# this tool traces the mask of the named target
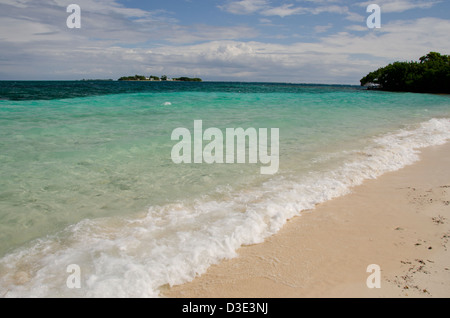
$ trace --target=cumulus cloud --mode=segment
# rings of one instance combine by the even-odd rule
[[[67,28],[65,22],[68,15],[64,9],[70,1],[16,0],[3,0],[0,4],[0,59],[2,63],[0,79],[47,79],[116,78],[129,74],[181,76],[198,76],[208,80],[232,80],[337,83],[357,84],[360,78],[373,69],[397,60],[415,60],[430,51],[450,52],[450,42],[441,40],[447,38],[450,27],[450,20],[435,18],[426,18],[404,21],[395,21],[384,24],[381,29],[369,30],[363,22],[338,29],[334,33],[324,32],[336,28],[335,24],[323,24],[312,28],[322,36],[313,41],[305,42],[292,38],[285,42],[269,43],[257,37],[258,31],[247,25],[215,26],[202,24],[194,25],[182,25],[165,12],[125,8],[115,1],[102,1],[84,0],[82,7],[82,28],[77,30]],[[239,3],[248,13],[252,12],[261,15],[259,23],[271,23],[267,16],[288,16],[296,6],[277,6],[286,10],[263,15],[264,10],[275,9],[268,1],[244,0],[226,3]],[[340,2],[322,0],[310,8],[311,14],[334,13],[348,17],[350,10],[337,6]],[[328,9],[320,7],[329,4]]]
[[[240,77],[244,70],[246,75],[251,74],[251,79],[260,80],[270,80],[300,82],[355,83],[364,75],[375,68],[397,60],[416,60],[431,50],[445,52],[450,52],[450,44],[442,41],[450,28],[450,21],[436,18],[423,18],[412,21],[401,21],[385,24],[380,32],[367,31],[358,35],[347,32],[342,32],[324,37],[318,42],[314,43],[272,44],[253,41],[248,42],[230,41],[214,41],[193,46],[177,47],[164,47],[152,52],[157,55],[163,52],[170,57],[176,56],[176,60],[186,67],[194,69],[196,73],[211,77],[220,75],[224,78],[231,77]],[[180,55],[175,54],[180,51],[185,52]]]

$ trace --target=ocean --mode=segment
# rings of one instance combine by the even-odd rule
[[[318,204],[346,194],[364,181],[417,162],[421,148],[446,143],[450,137],[450,97],[446,95],[396,93],[368,90],[357,86],[267,83],[200,82],[32,81],[15,82],[3,81],[0,85],[0,297],[159,297],[165,288],[191,280],[222,260],[236,256],[236,250],[243,245],[259,243],[280,230],[287,220],[313,208]],[[224,133],[230,128],[279,130],[279,165],[273,174],[260,173],[264,162],[189,162],[174,163],[172,151],[178,141],[172,138],[173,131],[179,127],[194,133],[194,122],[202,121],[203,131],[211,128]],[[204,139],[202,149],[210,142]]]

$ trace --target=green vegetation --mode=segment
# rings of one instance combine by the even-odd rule
[[[121,77],[117,80],[122,81],[167,81],[169,80],[167,76],[162,74],[161,78],[157,76],[152,76],[151,74],[148,78],[142,75],[135,75],[133,76],[127,76]],[[181,77],[179,78],[173,78],[172,81],[176,81],[195,82],[202,82],[202,79],[198,78]]]
[[[450,56],[441,54],[436,52],[429,52],[426,56],[422,56],[418,62],[414,61],[408,62],[395,62],[368,74],[360,80],[361,86],[368,85],[373,85],[382,90],[391,91],[417,92],[424,93],[450,93]]]
[[[200,82],[203,80],[199,78],[197,78],[181,77],[179,78],[173,78],[174,81],[179,81],[196,82]]]
[[[134,75],[136,76],[132,76],[122,77],[117,80],[122,81],[137,81],[144,80],[142,81],[148,80],[145,76],[141,75]]]

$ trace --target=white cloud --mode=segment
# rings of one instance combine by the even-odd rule
[[[260,20],[259,18],[259,22],[263,24],[270,24],[273,22],[269,19],[265,18],[261,18]]]
[[[346,14],[346,18],[345,19],[350,21],[357,22],[361,22],[361,23],[366,20],[366,17],[361,15],[357,13],[348,11]]]
[[[348,7],[344,6],[336,5],[326,5],[324,6],[320,6],[312,8],[311,7],[308,11],[313,14],[318,14],[325,13],[323,12],[329,13],[346,14],[348,11]]]
[[[273,6],[272,2],[265,0],[241,0],[239,1],[230,1],[223,5],[218,7],[221,9],[230,13],[241,15],[254,14],[259,14],[265,16],[278,16],[282,18],[293,15],[308,14],[318,15],[324,13],[331,13],[345,15],[347,20],[354,21],[364,21],[364,17],[359,14],[350,11],[347,6],[340,4],[340,0],[304,0],[304,2],[310,2],[315,6],[296,6],[292,3],[285,3],[279,6]]]
[[[325,37],[317,43],[297,43],[286,45],[257,42],[215,41],[193,46],[175,47],[164,47],[152,52],[158,54],[160,49],[170,57],[181,51],[185,53],[177,56],[176,61],[181,62],[185,67],[194,69],[199,74],[209,77],[220,75],[232,77],[237,77],[244,72],[253,74],[247,79],[254,80],[265,80],[268,73],[272,80],[307,82],[349,83],[355,83],[368,72],[385,64],[398,60],[416,60],[421,56],[431,51],[438,51],[444,53],[450,52],[450,44],[443,41],[450,27],[450,21],[436,18],[423,18],[412,21],[401,21],[385,24],[380,32],[367,29],[365,33],[358,35],[342,32]]]
[[[57,33],[58,29],[50,25],[44,24],[38,22],[30,21],[25,20],[6,17],[2,17],[0,31],[0,41],[5,42],[5,41],[21,43],[28,43],[32,40],[45,40],[50,34],[53,39],[58,40],[64,40],[63,36],[58,36],[54,33]]]
[[[253,28],[243,25],[225,27],[206,25],[181,26],[163,13],[127,10],[113,1],[85,1],[81,30],[69,30],[65,25],[67,14],[61,0],[46,5],[40,0],[14,2],[16,6],[7,4],[2,0],[0,7],[0,40],[2,44],[0,78],[6,79],[13,77],[25,79],[37,79],[50,78],[54,79],[95,78],[116,78],[129,74],[149,74],[175,76],[198,76],[206,79],[303,82],[330,83],[356,83],[368,72],[395,60],[415,60],[430,51],[437,51],[446,54],[450,53],[450,42],[442,40],[448,38],[449,20],[434,18],[424,18],[408,21],[396,21],[384,24],[381,29],[371,30],[358,23],[331,35],[323,36],[314,41],[291,43],[287,44],[247,40],[258,35]],[[350,11],[333,5],[327,8],[313,7],[310,13],[315,14],[326,12],[340,14],[347,18]],[[267,1],[254,2],[244,1],[248,12],[255,10],[260,14],[266,9]],[[326,23],[315,27],[315,32],[323,32],[334,26]],[[260,23],[271,23],[267,17],[261,17]],[[287,12],[295,6],[286,6]],[[21,6],[28,6],[25,11]],[[147,22],[155,20],[159,23]]]
[[[267,1],[269,0],[242,0],[238,1],[231,1],[226,3],[226,4],[219,6],[218,7],[227,12],[235,14],[251,14],[259,11],[267,7],[269,2]]]
[[[307,12],[304,8],[300,7],[293,7],[293,4],[284,4],[284,5],[277,7],[268,8],[261,11],[261,14],[265,16],[278,16],[282,17],[299,14]]]
[[[366,32],[367,32],[367,26],[364,26],[359,24],[357,25],[352,25],[345,27],[345,30],[353,31]]]
[[[316,33],[323,33],[327,31],[333,27],[334,26],[330,23],[327,25],[323,25],[315,26],[314,29]]]
[[[2,0],[1,3],[3,4],[12,6],[20,8],[26,8],[29,2],[31,2],[31,0]]]
[[[55,0],[49,1],[40,0],[24,1],[3,0],[0,4],[0,37],[3,42],[51,42],[63,44],[69,42],[88,41],[95,38],[100,42],[105,41],[112,42],[135,43],[148,39],[149,35],[156,37],[164,36],[159,33],[154,32],[159,24],[173,24],[172,20],[158,13],[136,9],[125,8],[113,1],[97,0],[76,0],[81,8],[81,30],[67,29],[66,20],[70,13],[66,13],[66,8],[72,1]]]
[[[70,3],[75,3],[79,5],[83,11],[87,11],[92,13],[105,14],[117,14],[128,18],[135,17],[140,17],[140,18],[152,16],[153,12],[148,11],[136,8],[128,8],[119,3],[115,0],[78,0],[74,1],[60,0],[52,0],[55,4],[61,7],[67,7]]]
[[[153,41],[179,43],[191,43],[200,41],[243,39],[256,36],[257,32],[253,28],[245,26],[233,26],[225,27],[201,25],[184,26],[161,10],[147,11],[140,9],[126,8],[114,1],[100,0],[76,0],[81,8],[81,29],[67,29],[66,20],[70,13],[66,13],[66,5],[74,1],[66,0],[57,0],[47,1],[41,0],[25,1],[1,0],[8,3],[0,2],[0,41],[13,43],[20,42],[28,43],[37,42],[53,42],[56,47],[70,44],[73,47],[94,42],[99,46],[119,44],[132,44],[140,46]]]
[[[425,9],[429,8],[442,1],[430,0],[379,0],[375,1],[371,1],[363,2],[358,5],[363,6],[361,7],[366,7],[370,4],[375,3],[380,6],[383,13],[403,12],[408,10],[415,9]]]
[[[258,32],[253,29],[253,28],[245,26],[240,26],[222,27],[203,25],[194,25],[196,26],[184,27],[178,27],[167,35],[165,38],[166,41],[173,43],[191,43],[207,41],[220,40],[227,40],[251,38],[257,36]]]
[[[213,41],[192,45],[166,45],[149,49],[139,48],[129,49],[116,46],[90,46],[88,42],[85,46],[59,48],[51,51],[45,46],[20,46],[21,65],[12,65],[2,68],[2,74],[9,71],[18,74],[27,74],[32,67],[34,72],[49,75],[56,74],[60,77],[72,78],[76,72],[82,77],[106,77],[117,78],[126,74],[139,74],[145,72],[149,74],[166,74],[170,76],[196,75],[205,79],[224,80],[239,80],[333,83],[358,83],[359,79],[370,71],[396,60],[415,60],[430,51],[437,51],[445,54],[450,52],[450,43],[444,41],[450,28],[450,21],[436,18],[424,18],[411,21],[398,21],[383,25],[382,29],[361,31],[357,35],[346,32],[341,32],[323,37],[320,41],[313,43],[276,44],[253,41]],[[18,55],[18,46],[13,45],[1,53],[6,58],[10,55]]]

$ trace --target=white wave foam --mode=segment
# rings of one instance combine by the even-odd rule
[[[313,172],[297,181],[295,176],[289,178],[276,177],[258,188],[239,193],[227,192],[221,201],[199,199],[192,204],[180,203],[150,208],[147,214],[141,218],[133,219],[110,218],[97,220],[86,220],[69,227],[57,236],[35,241],[32,246],[9,254],[0,260],[0,296],[17,297],[158,297],[162,286],[184,283],[205,272],[209,266],[225,258],[235,257],[237,248],[243,245],[262,242],[266,238],[280,230],[286,221],[306,209],[312,209],[317,204],[348,193],[352,187],[361,184],[364,180],[377,177],[386,172],[399,169],[418,160],[418,149],[429,146],[443,144],[450,138],[450,119],[431,119],[414,129],[402,130],[376,138],[364,149],[349,156],[346,162],[338,169],[325,172]],[[69,264],[78,264],[81,269],[82,284],[80,289],[70,289],[65,285],[68,274],[65,270]]]

